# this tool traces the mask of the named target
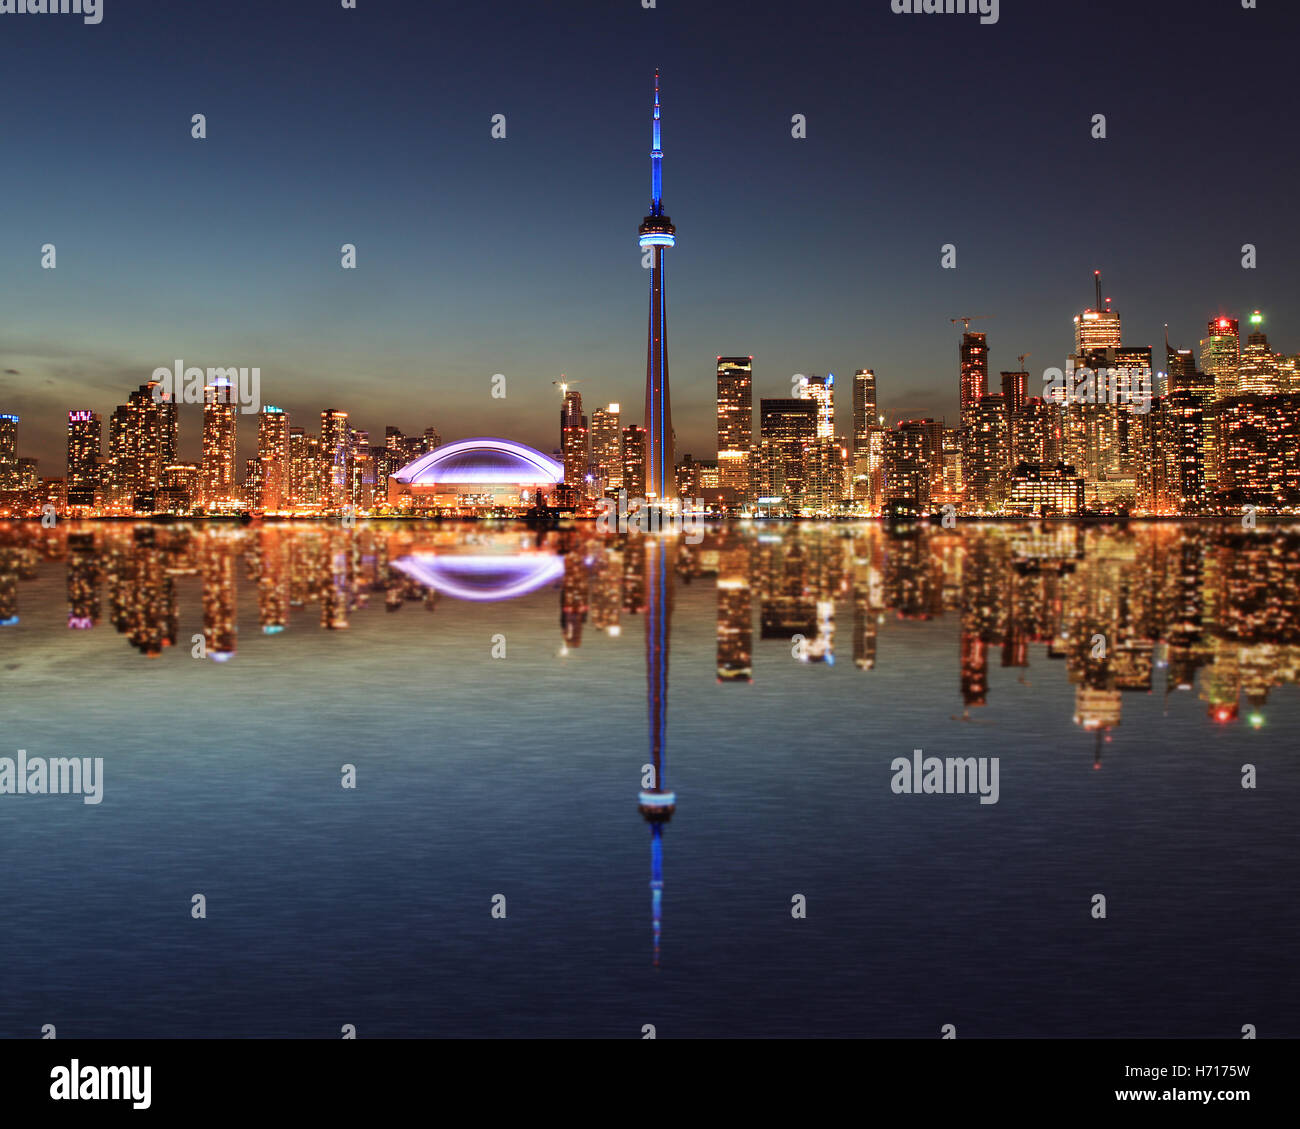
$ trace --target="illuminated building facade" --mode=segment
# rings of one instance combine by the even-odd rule
[[[967,414],[988,391],[988,357],[987,334],[981,333],[965,332],[962,337],[960,348],[960,403],[963,425]]]
[[[617,492],[623,485],[622,430],[619,403],[610,403],[607,408],[595,410],[591,417],[591,463],[595,479],[596,494],[604,495]]]
[[[514,441],[489,438],[474,438],[443,445],[402,468],[389,480],[388,504],[417,512],[521,511],[534,507],[539,495],[549,496],[564,479],[564,465],[536,450]]]
[[[719,487],[730,504],[743,502],[747,496],[749,484],[749,453],[753,438],[752,357],[719,357],[716,372],[717,436]]]
[[[96,496],[101,487],[100,470],[102,435],[102,416],[89,409],[76,409],[68,411],[67,434],[67,469],[68,505],[74,507],[93,507],[98,504]]]
[[[238,407],[235,398],[235,389],[229,379],[219,379],[204,389],[200,504],[209,512],[238,509],[241,504],[236,483],[236,426]]]
[[[1215,388],[1215,399],[1220,400],[1236,395],[1238,391],[1238,369],[1240,358],[1240,346],[1239,323],[1237,319],[1221,316],[1208,322],[1206,337],[1201,340],[1201,370],[1213,379]]]

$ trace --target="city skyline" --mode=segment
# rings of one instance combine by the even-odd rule
[[[434,123],[421,102],[380,130],[441,139],[452,165],[390,167],[363,131],[374,125],[372,102],[347,111],[319,84],[292,96],[271,78],[223,98],[176,76],[210,122],[206,140],[144,108],[105,123],[99,144],[156,155],[160,176],[100,153],[110,190],[97,208],[115,227],[98,231],[59,194],[36,194],[5,241],[4,409],[25,417],[27,451],[47,465],[62,446],[57,411],[95,405],[180,355],[204,364],[259,364],[279,404],[298,417],[340,403],[362,428],[438,426],[446,435],[505,434],[550,452],[550,382],[563,373],[612,401],[635,403],[644,281],[626,244],[626,203],[642,180],[643,75],[657,62],[673,82],[674,198],[691,213],[691,245],[677,252],[674,285],[679,451],[708,452],[712,357],[753,353],[763,391],[799,372],[874,368],[900,415],[956,418],[947,319],[971,310],[990,314],[991,365],[1008,370],[1017,354],[1059,358],[1062,333],[1082,305],[1088,272],[1101,266],[1138,342],[1158,347],[1167,321],[1172,339],[1190,344],[1205,318],[1262,309],[1276,341],[1296,347],[1300,298],[1289,265],[1285,178],[1247,161],[1248,136],[1285,136],[1285,12],[1224,13],[1220,5],[1189,4],[1173,24],[1120,4],[1098,8],[1115,62],[1104,95],[1048,90],[1031,111],[1014,100],[1045,68],[1022,48],[1064,35],[1067,18],[1031,9],[988,28],[860,13],[876,42],[892,43],[869,75],[783,56],[784,66],[704,68],[653,12],[605,13],[578,37],[633,30],[653,59],[632,71],[598,59],[589,74],[557,83],[541,61],[514,59],[470,80],[450,59]],[[69,94],[16,124],[14,176],[38,185],[70,160],[50,139],[84,105],[107,60],[90,51],[74,74],[58,54],[58,26],[21,20],[11,41],[27,51],[4,59],[19,80],[34,66]],[[1228,89],[1166,92],[1148,82],[1141,44],[1160,42],[1163,57],[1192,57],[1208,36],[1236,36],[1257,62]],[[294,155],[314,167],[341,143],[377,159],[363,171],[330,163],[337,179],[305,181],[284,168],[264,181],[265,203],[222,174],[242,157],[267,172],[276,133],[252,114],[269,101],[297,113]],[[1202,166],[1196,181],[1127,175],[1240,131],[1242,158]],[[904,75],[894,56],[915,43],[935,59],[936,87],[890,101],[891,113],[846,114],[845,105],[874,106]],[[988,84],[983,118],[951,130],[947,94],[1002,63],[1018,82]],[[404,76],[429,46],[423,14],[405,48],[392,18],[376,12],[364,25],[393,52],[388,63]],[[135,51],[152,33],[140,17],[121,11],[93,30],[95,44]],[[557,213],[554,232],[518,239],[523,192],[540,193]],[[674,35],[716,42],[722,14],[674,15]],[[778,49],[752,26],[729,29],[729,40],[770,64]],[[461,12],[439,29],[441,52],[477,31],[481,16]],[[852,57],[826,27],[801,29],[822,60]],[[942,201],[948,174],[973,160],[995,171],[961,183],[961,200]],[[718,165],[762,168],[761,191],[736,193]],[[287,230],[269,211],[290,192],[311,204]],[[547,45],[559,34],[541,14],[519,11],[520,28]],[[258,33],[272,42],[292,33],[289,16],[259,12]],[[1063,176],[1060,170],[1098,161],[1125,174],[1117,179]],[[322,48],[350,32],[340,13],[321,22]],[[212,30],[216,41],[248,31],[238,15]],[[493,402],[488,383],[497,371],[510,379],[510,396]],[[339,270],[339,247],[357,245],[357,274]],[[1108,112],[1108,138],[1090,137],[1091,113]],[[1241,245],[1258,244],[1258,269],[1241,270]],[[58,246],[57,270],[41,270],[41,245]],[[957,270],[939,268],[943,244],[956,245]],[[507,115],[506,139],[491,138],[494,112]],[[805,115],[807,137],[791,137],[791,115]],[[457,210],[456,231],[428,219]],[[373,207],[380,186],[399,206]],[[1030,141],[1040,157],[1030,164],[1017,159]],[[348,200],[372,202],[363,223]],[[858,222],[864,200],[880,223]],[[123,221],[128,194],[141,206]],[[431,183],[443,206],[429,213]]]

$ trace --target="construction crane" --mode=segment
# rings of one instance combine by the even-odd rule
[[[970,316],[960,316],[955,318],[951,318],[950,322],[955,325],[959,321],[963,323],[964,332],[969,332],[969,322],[976,320],[989,319],[995,317],[995,315],[972,315]]]
[[[1028,356],[1033,355],[1030,353],[1022,354],[1017,356],[1020,366],[1019,372],[1027,372],[1025,365],[1025,361]]]

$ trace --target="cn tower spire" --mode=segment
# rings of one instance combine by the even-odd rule
[[[652,505],[668,502],[676,496],[674,442],[671,415],[667,347],[666,298],[664,279],[664,252],[675,245],[675,227],[665,213],[662,198],[662,151],[661,147],[659,73],[656,69],[652,124],[652,194],[649,213],[639,226],[639,247],[649,250],[649,262],[644,264],[651,268],[650,302],[648,319],[645,412],[646,441],[644,495]]]
[[[659,72],[656,68],[652,128],[652,189],[650,214],[654,216],[663,216],[662,187],[662,160],[663,156],[661,142]]]

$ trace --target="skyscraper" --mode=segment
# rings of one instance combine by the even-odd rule
[[[1085,359],[1094,351],[1119,348],[1121,341],[1121,319],[1119,313],[1111,309],[1109,299],[1102,300],[1100,272],[1095,270],[1094,275],[1096,290],[1096,308],[1086,309],[1074,318],[1076,337],[1076,354]]]
[[[853,407],[853,436],[852,449],[855,460],[867,455],[870,442],[870,428],[878,424],[877,413],[877,386],[874,371],[870,369],[860,369],[855,371],[853,379],[852,401]]]
[[[274,511],[284,508],[288,503],[290,492],[289,459],[289,418],[282,408],[266,404],[259,415],[258,456],[260,466],[261,508]]]
[[[813,400],[817,406],[816,439],[834,438],[834,377],[832,373],[824,377],[813,375],[806,378],[800,383],[799,398]]]
[[[236,424],[238,408],[235,398],[235,389],[228,377],[220,377],[204,388],[201,482],[201,501],[208,511],[234,508],[238,503],[236,487]]]
[[[666,501],[675,494],[674,447],[670,401],[663,252],[675,244],[675,227],[665,213],[662,198],[662,156],[660,129],[659,73],[656,69],[652,127],[652,186],[650,210],[639,227],[639,245],[652,251],[652,267],[647,345],[647,363],[645,409],[646,447],[646,497]]]
[[[67,438],[67,473],[68,501],[71,506],[93,506],[99,481],[99,466],[101,451],[102,417],[88,408],[68,411]]]
[[[749,452],[753,439],[752,388],[752,357],[719,357],[717,361],[716,384],[717,394],[717,439],[719,486],[726,493],[728,502],[739,502],[745,500],[749,484]]]
[[[591,462],[595,470],[597,492],[604,494],[610,491],[617,492],[622,486],[622,432],[619,403],[610,403],[607,408],[594,411],[591,417]]]
[[[644,497],[646,478],[646,459],[647,437],[646,429],[638,425],[630,425],[623,428],[623,487],[631,497]]]
[[[1238,394],[1253,394],[1270,395],[1288,391],[1281,386],[1279,359],[1270,349],[1267,336],[1262,330],[1262,316],[1256,311],[1250,318],[1251,331],[1248,335],[1247,343],[1241,354],[1238,367]]]
[[[1221,316],[1210,320],[1207,326],[1207,336],[1200,341],[1201,355],[1201,370],[1214,380],[1216,401],[1236,395],[1238,391],[1238,370],[1240,351],[1239,322],[1235,319]]]
[[[964,422],[966,413],[988,392],[988,354],[986,333],[964,332],[960,348],[960,406]]]
[[[321,414],[320,452],[322,492],[320,501],[326,509],[341,509],[349,500],[349,489],[351,478],[351,466],[352,446],[348,412],[327,408]]]
[[[16,489],[18,482],[18,462],[16,452],[16,431],[20,418],[17,414],[0,414],[0,489]]]
[[[581,394],[575,390],[567,390],[564,394],[561,416],[561,442],[564,470],[564,482],[578,491],[574,499],[581,497],[585,491],[585,482],[588,464],[588,437],[587,420],[582,410]]]
[[[760,440],[774,444],[780,453],[784,483],[783,494],[786,510],[797,513],[802,504],[805,474],[805,450],[817,438],[818,404],[810,399],[762,398],[760,402]]]

